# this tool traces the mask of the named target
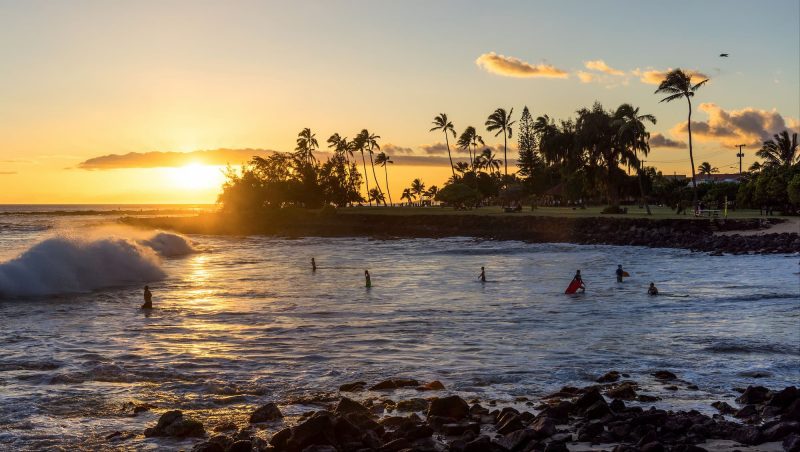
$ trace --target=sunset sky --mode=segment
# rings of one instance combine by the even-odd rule
[[[696,158],[731,173],[738,169],[735,144],[747,143],[745,166],[749,166],[760,141],[785,128],[800,130],[800,5],[796,0],[752,1],[598,1],[476,2],[436,1],[261,1],[255,2],[153,1],[0,1],[0,203],[145,203],[214,202],[222,177],[218,165],[239,163],[260,150],[292,151],[297,132],[310,126],[322,145],[334,131],[350,138],[364,127],[377,134],[396,164],[390,169],[392,191],[398,194],[415,177],[440,186],[449,174],[441,149],[442,134],[428,132],[433,116],[445,111],[460,132],[468,125],[476,126],[489,144],[503,143],[482,127],[487,116],[497,107],[514,108],[514,120],[526,104],[534,114],[565,118],[596,100],[611,109],[627,101],[656,116],[659,123],[652,128],[654,147],[647,162],[668,173],[686,174],[690,172],[685,132],[686,102],[661,103],[653,91],[665,70],[681,67],[712,79],[695,97]]]

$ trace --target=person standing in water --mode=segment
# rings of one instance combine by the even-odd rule
[[[648,289],[648,295],[649,295],[653,296],[658,295],[658,290],[654,284],[654,282],[650,282],[650,285]]]
[[[581,272],[580,270],[577,270],[575,275],[572,281],[576,281],[580,284],[579,287],[582,293],[584,293],[586,289],[584,282],[582,281]]]
[[[616,275],[617,281],[618,283],[622,283],[624,274],[625,273],[622,267],[622,265],[618,265],[618,267],[616,270]]]
[[[312,271],[314,272],[318,269],[317,268],[315,261],[315,258],[312,257],[311,260]]]
[[[149,289],[149,286],[145,286],[144,289],[144,293],[143,295],[144,299],[144,303],[141,307],[141,309],[152,309],[152,295]]]
[[[368,270],[365,270],[364,274],[365,276],[365,287],[367,288],[371,288],[371,278]]]
[[[485,269],[482,265],[481,270],[481,272],[479,276],[480,281],[482,282],[486,282]]]

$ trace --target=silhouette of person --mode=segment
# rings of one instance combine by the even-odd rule
[[[481,268],[481,272],[479,276],[480,281],[482,282],[486,282],[485,270],[483,266]]]
[[[648,294],[652,296],[657,295],[658,295],[658,290],[652,281],[650,284],[648,290]]]
[[[584,282],[582,280],[581,271],[577,270],[573,280],[579,282],[580,286],[581,292],[585,292],[586,287],[585,286]]]
[[[619,283],[623,282],[624,271],[622,267],[622,265],[618,265],[618,267],[616,270],[616,274],[617,282]]]
[[[152,309],[152,294],[149,289],[149,286],[145,286],[144,289],[144,293],[143,295],[144,299],[144,303],[141,307],[141,309]]]
[[[371,278],[368,270],[365,270],[364,274],[365,276],[365,287],[367,288],[371,288]]]
[[[315,263],[315,258],[312,257],[311,259],[312,271],[316,271],[317,270],[316,261]]]

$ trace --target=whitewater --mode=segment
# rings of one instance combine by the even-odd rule
[[[668,369],[700,389],[680,389],[653,405],[711,412],[710,401],[734,399],[734,388],[755,384],[778,388],[800,383],[800,279],[797,255],[712,256],[683,250],[474,240],[470,238],[382,240],[363,238],[302,238],[191,236],[118,227],[111,218],[7,215],[0,221],[0,450],[37,450],[60,447],[83,451],[102,448],[108,435],[121,431],[120,449],[190,450],[192,441],[142,437],[164,409],[180,409],[212,427],[230,421],[241,423],[257,404],[278,400],[287,416],[308,410],[303,401],[334,390],[343,383],[401,377],[440,381],[462,396],[510,403],[519,398],[540,396],[565,385],[585,386],[608,370],[618,370],[645,384],[654,370]],[[588,289],[586,295],[571,297],[562,293],[577,268],[582,270]],[[140,311],[143,285],[150,285],[156,310]],[[617,263],[632,275],[623,285],[613,279]],[[653,280],[663,295],[649,298],[645,289]],[[371,272],[373,289],[364,288],[363,270]],[[133,417],[131,405],[154,407]],[[486,267],[488,283],[476,281],[482,265]],[[311,271],[310,258],[315,257],[319,270]]]

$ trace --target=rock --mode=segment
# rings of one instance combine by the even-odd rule
[[[445,390],[445,386],[439,381],[438,380],[434,380],[424,385],[419,386],[416,388],[419,392],[420,391]]]
[[[624,382],[614,387],[610,388],[606,390],[606,395],[610,397],[615,399],[626,400],[634,400],[637,394],[636,393],[634,384],[628,382]]]
[[[249,421],[251,424],[256,423],[268,422],[282,419],[283,416],[280,410],[276,404],[270,402],[256,409],[251,415]]]
[[[512,451],[518,451],[524,449],[526,445],[534,439],[534,433],[528,429],[520,429],[513,432],[506,434],[502,437],[495,440],[495,443],[500,446],[503,450]],[[483,449],[487,451],[491,449]]]
[[[578,412],[582,413],[591,406],[597,402],[602,400],[604,403],[604,400],[598,388],[594,387],[583,394],[575,401],[574,406]]]
[[[356,382],[344,384],[339,387],[339,392],[354,392],[363,391],[366,386],[366,382],[360,381]]]
[[[335,413],[339,415],[343,415],[349,413],[369,413],[368,409],[359,403],[353,400],[346,397],[342,397],[337,404],[335,411]]]
[[[768,389],[764,387],[760,386],[749,386],[740,397],[735,400],[742,405],[755,404],[759,404],[765,402],[768,398],[770,393]]]
[[[745,419],[749,418],[758,414],[757,408],[753,405],[746,405],[735,413],[734,416],[740,419]]]
[[[467,432],[472,432],[476,434],[480,433],[480,425],[476,422],[461,422],[457,423],[450,423],[442,425],[442,431],[445,435],[452,436],[459,436],[464,434]]]
[[[780,420],[788,421],[791,420],[800,421],[800,399],[793,402],[789,407],[784,410]]]
[[[291,435],[286,442],[286,446],[290,449],[302,450],[311,445],[336,445],[336,435],[334,429],[334,419],[331,413],[326,411],[319,411],[301,423],[291,429]],[[275,436],[269,443],[274,444]]]
[[[566,445],[562,442],[551,442],[545,447],[544,452],[569,452],[569,450]]]
[[[591,441],[600,434],[604,432],[604,426],[602,422],[596,421],[591,421],[579,428],[577,433],[579,441]]]
[[[605,400],[601,399],[585,410],[586,418],[591,420],[600,419],[609,414],[611,414],[611,410]]]
[[[762,431],[763,439],[766,442],[780,441],[781,440],[790,434],[800,434],[800,422],[790,421],[785,422],[779,422]]]
[[[539,440],[550,437],[556,433],[556,423],[554,420],[547,417],[539,417],[528,427],[533,431],[535,439]]]
[[[303,449],[302,452],[338,452],[337,448],[329,445],[313,445]],[[249,452],[249,448],[248,451],[240,451],[243,452]]]
[[[403,450],[412,448],[413,447],[410,441],[409,441],[404,438],[399,438],[394,440],[387,443],[380,447],[379,452],[395,452]]]
[[[201,437],[205,436],[205,431],[202,424],[198,421],[184,418],[182,412],[178,410],[174,410],[163,413],[155,427],[145,429],[144,433],[146,437],[150,437],[169,436],[181,438],[190,437]]]
[[[618,381],[620,377],[620,373],[616,371],[611,371],[609,372],[608,372],[602,376],[597,378],[595,382],[602,383],[608,383]]]
[[[225,422],[215,427],[214,427],[213,431],[216,432],[221,432],[237,430],[237,425],[233,422],[228,421],[230,422]]]
[[[442,416],[457,419],[463,419],[469,415],[469,406],[462,398],[456,395],[446,397],[433,399],[430,404],[427,415],[430,416]]]
[[[716,401],[711,404],[711,406],[717,409],[720,413],[730,415],[734,414],[738,411],[734,407],[723,401]]]
[[[203,442],[195,445],[191,450],[193,452],[226,452],[226,448],[224,448],[218,444],[213,443],[209,442]]]
[[[395,409],[402,412],[408,412],[423,411],[427,409],[430,403],[425,399],[419,398],[414,398],[409,400],[404,400],[397,403]]]
[[[614,399],[609,406],[612,411],[618,413],[625,411],[626,407],[624,402],[623,401],[618,399]]]
[[[660,370],[658,371],[657,371],[652,374],[656,379],[660,380],[669,381],[677,379],[677,376],[673,373],[669,371],[665,370]]]
[[[291,428],[286,428],[274,434],[270,439],[269,443],[277,449],[280,450],[285,449],[288,441],[292,433]]]
[[[371,387],[370,390],[391,390],[406,387],[414,386],[415,387],[421,385],[417,380],[409,379],[391,379],[389,380],[385,380]]]
[[[474,440],[467,443],[464,448],[464,452],[485,452],[493,450],[491,441],[489,437],[484,435],[482,435]]]
[[[740,426],[732,432],[731,439],[742,444],[749,445],[756,445],[761,443],[761,433],[757,427],[751,426]]]
[[[800,400],[800,390],[793,386],[790,386],[780,391],[772,393],[771,397],[768,401],[768,405],[778,407],[783,409],[789,406],[796,400]]]
[[[655,441],[643,445],[639,448],[640,452],[665,452],[665,450],[664,445],[659,442]]]
[[[573,403],[568,401],[562,401],[557,404],[548,406],[542,410],[539,416],[551,418],[558,424],[564,424],[568,422],[569,418],[569,414],[574,408]]]
[[[240,440],[235,442],[228,448],[226,452],[250,452],[252,449],[252,441],[248,440]]]
[[[499,418],[496,428],[498,433],[504,435],[524,428],[524,425],[523,425],[519,415],[515,413],[509,412]]]
[[[785,438],[782,443],[783,448],[785,452],[800,452],[800,435],[796,434],[791,434]]]
[[[649,403],[661,400],[659,397],[649,395],[645,394],[638,394],[636,398],[637,401],[645,403]]]

